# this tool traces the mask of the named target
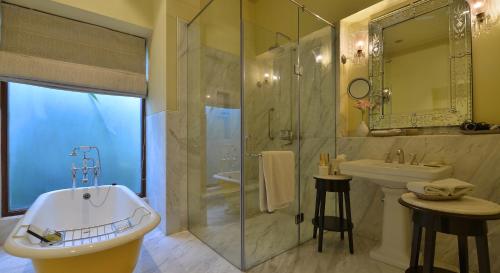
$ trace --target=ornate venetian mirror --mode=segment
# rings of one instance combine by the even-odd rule
[[[370,101],[376,105],[370,112],[370,129],[376,129],[443,126],[457,126],[472,116],[472,84],[470,16],[468,2],[461,0],[422,0],[371,21],[369,27],[369,74],[372,86]]]

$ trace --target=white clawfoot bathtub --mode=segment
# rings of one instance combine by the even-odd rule
[[[85,272],[100,273],[132,273],[136,265],[144,235],[156,227],[160,221],[159,215],[144,201],[129,189],[123,186],[102,186],[95,187],[59,190],[40,195],[9,236],[4,246],[5,250],[12,255],[31,259],[37,273],[81,273]],[[28,234],[27,230],[30,225],[32,230],[36,227],[43,230],[48,229],[60,231],[64,239],[53,245],[42,244],[40,239]],[[90,194],[90,199],[83,199],[86,193]]]

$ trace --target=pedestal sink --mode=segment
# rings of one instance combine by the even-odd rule
[[[450,177],[452,173],[452,167],[448,166],[440,166],[432,167],[421,165],[415,165],[392,163],[386,163],[380,160],[363,159],[341,163],[340,168],[341,173],[355,177],[363,178],[367,179],[371,182],[381,186],[384,196],[384,204],[382,240],[380,246],[374,249],[370,252],[370,256],[374,259],[402,269],[407,269],[409,263],[410,241],[411,237],[410,222],[411,221],[409,211],[398,203],[398,199],[403,193],[407,192],[406,185],[408,182],[421,181],[432,181],[445,178]]]

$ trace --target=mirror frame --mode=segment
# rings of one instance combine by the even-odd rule
[[[348,86],[348,90],[347,90],[350,97],[357,100],[363,99],[370,95],[371,89],[371,84],[369,80],[365,78],[355,78],[350,82]],[[352,85],[358,81],[362,81],[366,83],[368,87],[368,90],[365,95],[360,97],[356,97],[352,94],[351,89]]]
[[[470,9],[466,1],[460,0],[421,0],[372,20],[369,24],[369,77],[372,87],[370,100],[375,106],[370,112],[369,117],[370,129],[410,128],[421,127],[458,126],[465,120],[472,119],[472,41]],[[449,16],[450,78],[450,108],[424,112],[419,112],[396,114],[391,114],[385,109],[382,91],[384,90],[383,35],[383,30],[389,27],[445,7],[447,7]]]

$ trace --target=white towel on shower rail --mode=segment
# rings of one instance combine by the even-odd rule
[[[270,212],[287,207],[295,200],[295,164],[294,153],[291,151],[264,151],[259,159],[259,190],[260,210]]]

